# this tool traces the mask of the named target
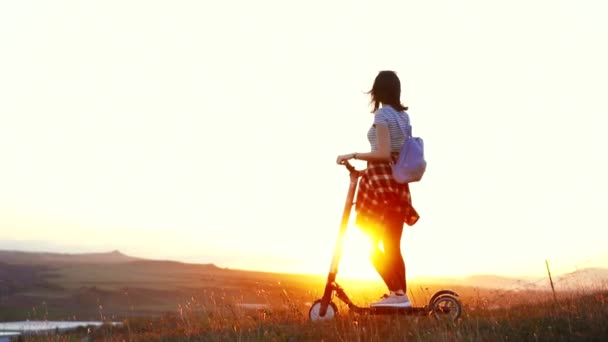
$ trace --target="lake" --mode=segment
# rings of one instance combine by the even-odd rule
[[[97,321],[19,321],[15,322],[0,322],[0,341],[1,341],[8,336],[13,336],[21,334],[19,333],[28,334],[34,334],[52,331],[61,331],[59,332],[75,329],[81,327],[98,327],[105,323]],[[117,322],[106,323],[107,324],[111,324],[115,326],[119,326],[123,323]]]

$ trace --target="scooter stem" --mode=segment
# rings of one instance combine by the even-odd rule
[[[344,207],[339,232],[334,251],[330,268],[329,275],[334,274],[334,279],[330,279],[333,282],[338,271],[338,265],[341,257],[343,241],[348,225],[353,204],[354,204],[354,198],[358,182],[359,174],[360,172],[356,170],[352,165],[347,162],[343,163],[349,171],[350,178],[350,182]]]
[[[354,198],[359,178],[361,171],[356,170],[348,161],[343,162],[343,164],[349,171],[350,181],[342,217],[340,228],[336,242],[329,272],[323,297],[322,298],[319,315],[324,317],[328,305],[331,299],[331,296],[334,289],[334,284],[338,270],[338,267],[341,256],[344,237],[347,230],[351,211],[354,202]]]

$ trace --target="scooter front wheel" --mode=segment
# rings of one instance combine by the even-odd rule
[[[326,320],[334,319],[338,312],[337,306],[333,302],[329,302],[325,315],[323,316],[320,315],[321,303],[321,299],[314,301],[309,310],[309,318],[311,321]]]

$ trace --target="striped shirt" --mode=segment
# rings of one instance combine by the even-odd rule
[[[391,152],[399,152],[406,137],[404,133],[397,122],[398,119],[404,130],[410,125],[410,121],[408,113],[405,111],[398,112],[389,105],[384,105],[375,112],[373,125],[368,131],[367,136],[371,146],[371,151],[375,151],[378,149],[376,131],[376,125],[383,125],[388,127],[390,136]]]

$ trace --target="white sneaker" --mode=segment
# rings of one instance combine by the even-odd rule
[[[396,294],[392,291],[391,293],[382,297],[382,299],[371,304],[371,307],[392,307],[407,308],[412,306],[412,304],[407,295],[408,294],[400,295]]]

